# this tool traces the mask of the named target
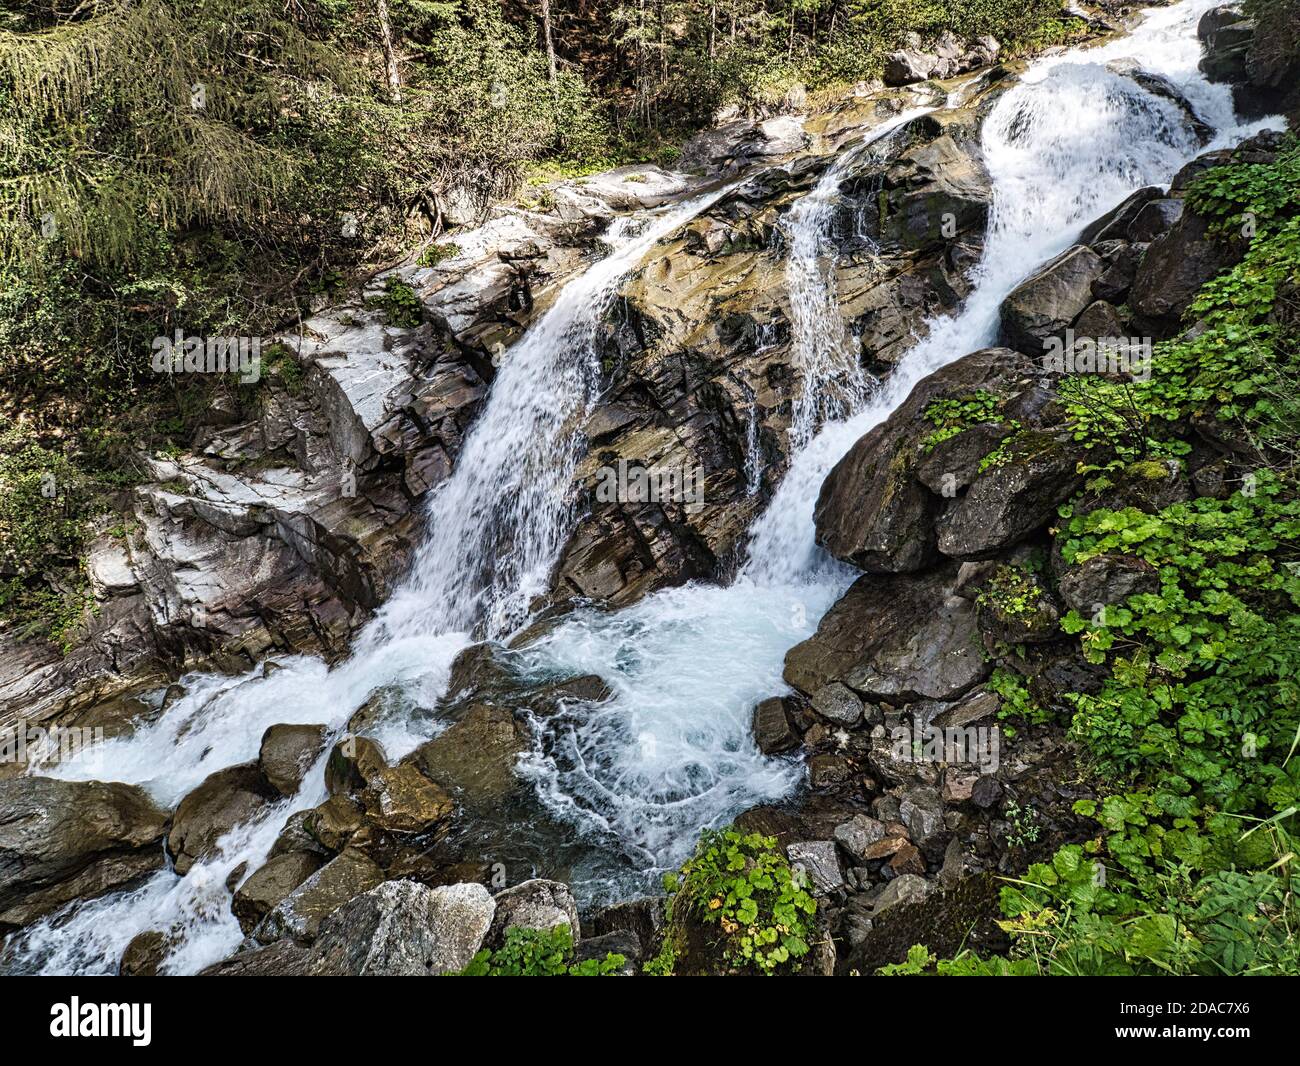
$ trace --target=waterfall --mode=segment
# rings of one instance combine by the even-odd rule
[[[858,345],[847,329],[836,300],[834,275],[825,268],[835,252],[830,226],[839,200],[839,188],[848,173],[873,147],[888,143],[891,134],[932,108],[916,108],[904,112],[873,130],[865,144],[840,155],[822,176],[815,187],[791,207],[784,225],[790,242],[786,268],[786,289],[789,297],[793,362],[800,374],[800,390],[794,400],[790,433],[792,450],[797,453],[805,449],[822,423],[843,418],[862,407],[869,393],[869,381],[858,357]]]
[[[795,440],[804,440],[769,505],[751,529],[748,557],[730,587],[695,585],[665,590],[619,613],[581,612],[569,617],[530,652],[540,661],[605,677],[615,697],[602,705],[547,722],[525,768],[554,813],[607,847],[617,841],[639,863],[640,880],[596,880],[576,887],[595,898],[647,889],[657,872],[675,867],[689,853],[701,829],[724,824],[748,806],[788,796],[804,778],[798,757],[763,758],[749,735],[751,708],[760,698],[787,691],[781,676],[785,651],[814,631],[817,621],[851,581],[854,572],[822,553],[814,541],[813,509],[825,475],[862,435],[889,416],[920,380],[946,364],[996,340],[1000,303],[1017,283],[1070,245],[1082,227],[1141,186],[1166,183],[1201,147],[1179,108],[1104,67],[1113,58],[1137,56],[1145,69],[1169,77],[1217,132],[1216,145],[1231,144],[1259,128],[1238,125],[1227,86],[1209,84],[1199,73],[1196,22],[1216,0],[1187,0],[1171,8],[1150,10],[1133,33],[1098,48],[1080,49],[1034,62],[1018,84],[1003,94],[984,123],[981,147],[994,185],[988,231],[971,292],[957,313],[930,321],[927,335],[906,354],[882,388],[866,396],[841,361],[849,346],[830,289],[810,264],[821,244],[820,207],[834,197],[834,173],[792,213],[792,321],[809,391],[830,383],[831,397],[805,394],[797,404]],[[847,417],[833,417],[846,399],[857,404]]]
[[[490,400],[467,437],[451,477],[436,490],[428,508],[428,530],[411,577],[364,628],[348,661],[333,669],[311,656],[290,657],[266,678],[258,668],[241,677],[195,675],[185,678],[186,692],[157,722],[40,772],[69,779],[103,779],[142,784],[164,806],[172,806],[217,769],[257,758],[262,733],[274,723],[325,724],[337,731],[374,691],[396,689],[409,709],[433,706],[444,691],[452,662],[476,630],[497,638],[527,619],[529,601],[542,592],[571,526],[570,483],[582,449],[581,426],[598,384],[597,333],[623,282],[657,244],[724,195],[725,186],[675,206],[615,219],[603,238],[610,252],[563,288],[552,306],[507,354],[493,384]],[[233,952],[243,936],[230,910],[226,879],[242,865],[249,874],[264,862],[288,815],[324,802],[323,757],[295,796],[226,835],[216,857],[194,865],[183,878],[162,870],[139,889],[79,904],[67,915],[37,923],[8,948],[9,967],[25,971],[112,973],[132,935],[152,928],[179,935],[180,943],[166,964],[171,972],[190,973]],[[438,728],[433,721],[390,721],[377,735],[391,759],[405,754]]]
[[[1140,185],[1164,182],[1199,149],[1179,109],[1104,68],[1107,59],[1131,55],[1180,86],[1226,144],[1240,137],[1227,87],[1208,85],[1197,71],[1196,20],[1217,0],[1186,0],[1150,13],[1133,34],[1097,49],[1071,51],[1033,64],[1018,85],[1004,93],[983,127],[983,150],[994,184],[988,234],[971,293],[959,313],[936,320],[879,391],[869,390],[828,283],[826,221],[838,191],[838,163],[787,216],[792,339],[802,387],[793,412],[791,467],[751,531],[748,559],[728,587],[698,584],[662,591],[621,612],[574,612],[525,653],[536,669],[601,674],[614,696],[598,706],[568,710],[538,727],[536,746],[520,767],[553,815],[617,858],[574,887],[590,900],[640,891],[690,851],[701,829],[725,823],[747,806],[788,796],[804,778],[796,758],[763,758],[748,735],[754,702],[783,690],[782,663],[787,648],[807,637],[853,576],[814,546],[812,509],[824,475],[862,434],[888,416],[921,378],[994,338],[999,303],[1018,281],[1065,247],[1084,224]],[[508,353],[451,476],[429,501],[428,536],[409,579],[361,633],[350,660],[332,669],[310,656],[293,657],[271,675],[189,677],[186,695],[155,722],[49,771],[57,776],[140,782],[162,803],[173,804],[212,771],[255,758],[263,730],[274,723],[324,723],[337,730],[377,688],[395,686],[412,706],[432,706],[445,686],[450,664],[476,633],[501,637],[527,620],[530,601],[544,590],[573,520],[568,489],[583,446],[580,428],[597,380],[594,346],[599,325],[627,274],[663,239],[723,194],[719,191],[686,204],[616,221],[608,235],[611,252],[564,288],[551,308]],[[82,903],[13,937],[5,965],[26,972],[113,972],[126,945],[136,933],[155,928],[181,937],[165,968],[190,973],[233,952],[243,937],[229,909],[226,879],[242,864],[250,872],[263,862],[287,816],[324,800],[323,764],[316,765],[298,794],[227,834],[216,857],[197,864],[182,878],[165,869],[132,891]],[[437,726],[418,722],[393,723],[380,740],[397,757]]]

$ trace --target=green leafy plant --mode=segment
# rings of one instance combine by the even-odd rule
[[[929,453],[940,444],[956,436],[968,428],[981,423],[1002,421],[999,412],[1001,398],[988,390],[980,389],[968,396],[960,398],[939,398],[928,403],[923,416],[937,427],[922,443],[925,452]]]
[[[670,928],[681,934],[684,923],[697,922],[708,931],[709,947],[728,969],[770,975],[789,967],[807,955],[816,903],[802,883],[802,879],[777,848],[775,838],[729,829],[704,833],[692,858],[683,865],[679,874],[664,878],[670,897]],[[667,950],[680,955],[681,947],[675,943]]]
[[[495,951],[488,949],[481,950],[459,975],[464,976],[608,976],[618,974],[626,964],[626,957],[608,952],[603,959],[590,959],[573,962],[574,946],[569,925],[560,925],[550,929],[538,929],[514,927],[507,930],[503,946]]]
[[[382,309],[389,324],[401,328],[411,329],[419,326],[423,320],[423,305],[418,295],[410,285],[394,274],[386,279],[382,296],[376,300],[377,305]]]

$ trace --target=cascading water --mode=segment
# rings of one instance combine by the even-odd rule
[[[984,125],[983,149],[995,188],[987,238],[971,295],[959,315],[937,320],[880,391],[869,397],[818,259],[825,257],[821,211],[834,203],[832,174],[790,213],[792,328],[804,387],[795,407],[790,470],[752,531],[748,559],[731,586],[687,586],[654,595],[622,612],[573,614],[526,653],[536,669],[601,674],[614,698],[549,721],[524,769],[551,811],[604,849],[619,845],[626,861],[575,886],[590,898],[643,889],[651,872],[680,862],[702,828],[724,822],[748,805],[788,795],[803,778],[796,761],[760,757],[748,733],[753,702],[783,690],[782,659],[841,593],[852,574],[817,551],[813,540],[812,507],[825,474],[860,435],[885,418],[923,376],[994,338],[999,304],[1014,284],[1067,245],[1080,227],[1138,186],[1166,181],[1199,148],[1179,108],[1103,67],[1107,60],[1129,55],[1178,84],[1225,144],[1250,132],[1236,125],[1229,92],[1197,74],[1196,20],[1218,0],[1188,0],[1151,13],[1134,34],[1098,49],[1075,51],[1037,63],[1001,99]],[[287,660],[269,677],[187,677],[187,694],[153,724],[43,773],[141,783],[169,805],[214,770],[254,758],[265,727],[280,722],[325,722],[337,730],[376,689],[395,688],[410,708],[433,706],[445,686],[450,663],[476,630],[491,637],[511,632],[527,618],[529,600],[542,591],[571,524],[568,490],[582,446],[580,427],[593,387],[592,341],[622,278],[661,240],[721,193],[617,223],[610,233],[612,253],[562,290],[556,303],[509,354],[451,477],[430,502],[429,537],[410,580],[365,628],[349,661],[332,670],[307,656]],[[8,969],[45,972],[113,972],[127,941],[152,928],[180,937],[165,969],[189,973],[234,951],[242,938],[224,885],[234,869],[260,865],[288,815],[324,799],[323,767],[317,764],[297,795],[229,833],[215,858],[196,864],[183,878],[164,870],[136,890],[93,900],[33,926],[7,948]],[[408,716],[380,736],[391,756],[400,755],[437,726]]]
[[[722,188],[680,205],[614,221],[605,237],[611,253],[564,287],[553,306],[508,354],[494,382],[491,400],[465,441],[455,472],[429,503],[428,537],[411,578],[365,628],[349,660],[333,670],[309,656],[289,658],[265,678],[259,669],[237,678],[209,675],[186,677],[186,694],[154,724],[39,772],[64,778],[113,780],[141,784],[162,804],[172,806],[213,771],[256,758],[262,733],[275,723],[322,723],[337,729],[377,689],[398,690],[406,715],[381,728],[378,737],[391,759],[404,754],[438,727],[410,713],[434,704],[446,686],[450,665],[477,627],[493,638],[526,619],[528,602],[542,590],[569,528],[568,490],[582,445],[580,428],[598,379],[595,343],[598,329],[624,278],[662,240],[723,195]],[[113,972],[128,941],[139,932],[158,929],[179,939],[165,969],[190,973],[233,952],[242,939],[224,883],[241,864],[250,872],[262,864],[289,814],[324,801],[323,760],[309,772],[297,795],[226,835],[215,858],[195,864],[183,878],[163,870],[136,891],[96,899],[28,929],[7,951],[10,969],[50,973]]]
[[[842,154],[822,176],[814,188],[791,207],[784,226],[789,242],[786,281],[790,310],[793,362],[800,372],[800,388],[793,405],[790,434],[792,452],[803,451],[824,422],[841,419],[859,409],[866,400],[870,384],[837,303],[834,274],[825,268],[834,251],[830,225],[839,197],[839,188],[847,172],[865,150],[888,140],[890,134],[931,109],[919,108],[904,112],[873,130],[865,145]]]
[[[1264,125],[1239,126],[1227,87],[1208,84],[1199,73],[1196,22],[1216,0],[1186,0],[1173,8],[1152,10],[1134,33],[1100,48],[1078,50],[1038,62],[999,100],[983,126],[982,149],[994,186],[985,248],[961,312],[930,322],[928,335],[906,355],[884,387],[846,417],[812,429],[846,393],[839,389],[828,409],[807,395],[795,406],[807,437],[765,512],[753,524],[747,561],[730,587],[696,585],[663,591],[619,613],[582,612],[568,618],[529,653],[574,672],[597,672],[609,682],[615,698],[586,712],[549,723],[526,767],[552,810],[598,841],[616,840],[639,860],[644,876],[615,892],[643,891],[654,872],[680,864],[702,828],[722,824],[746,807],[789,794],[803,777],[795,761],[759,757],[749,736],[750,710],[757,699],[787,690],[781,676],[785,651],[807,636],[853,575],[816,548],[812,510],[827,472],[863,434],[886,418],[921,379],[947,363],[996,340],[1000,304],[1017,282],[1068,247],[1082,227],[1141,186],[1164,183],[1201,148],[1181,109],[1104,66],[1111,59],[1132,56],[1179,87],[1222,144],[1233,143]],[[834,373],[844,334],[828,288],[821,288],[822,307],[812,306],[818,273],[803,263],[794,274],[811,285],[791,295],[793,328],[826,331],[792,342]],[[809,228],[792,243],[795,251],[818,247],[815,200],[796,216]],[[609,891],[600,883],[578,886],[597,898]]]

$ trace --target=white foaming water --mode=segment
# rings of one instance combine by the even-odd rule
[[[439,728],[421,709],[433,706],[445,688],[451,664],[476,626],[497,637],[527,618],[527,605],[544,587],[572,521],[567,494],[582,444],[580,427],[598,380],[596,333],[625,276],[646,258],[653,246],[722,196],[723,188],[676,206],[615,220],[605,238],[611,253],[561,289],[556,302],[509,353],[494,382],[490,402],[467,437],[452,477],[440,487],[429,506],[428,533],[412,577],[364,629],[349,660],[334,669],[307,655],[282,660],[268,677],[257,669],[241,677],[196,674],[185,678],[186,693],[155,722],[39,772],[66,779],[100,779],[139,783],[168,808],[215,770],[256,758],[265,728],[277,723],[321,723],[340,730],[354,711],[376,690],[395,690],[408,714],[373,731],[391,759],[402,756]],[[162,870],[138,890],[93,900],[28,929],[8,951],[11,968],[45,973],[114,972],[126,944],[139,932],[160,929],[181,941],[165,965],[169,972],[189,973],[231,954],[243,937],[230,911],[226,879],[242,863],[250,873],[262,865],[288,815],[324,800],[323,756],[296,796],[222,838],[219,856],[197,864],[182,878]]]
[[[855,389],[843,389],[844,332],[831,290],[807,264],[821,246],[816,200],[791,210],[795,263],[791,297],[795,352],[812,354],[807,385],[833,381],[831,402],[805,396],[795,405],[807,445],[796,452],[774,498],[752,528],[748,560],[730,587],[696,585],[665,591],[618,613],[581,612],[565,620],[530,652],[540,662],[602,674],[615,698],[585,714],[547,722],[526,768],[552,810],[598,840],[617,838],[648,874],[675,866],[690,852],[701,829],[725,823],[748,806],[786,796],[804,777],[797,760],[761,758],[749,734],[754,700],[787,690],[780,678],[785,652],[812,631],[854,575],[815,547],[813,517],[815,501],[827,472],[863,434],[887,418],[921,379],[955,359],[995,342],[1001,302],[1016,284],[1071,244],[1082,227],[1141,186],[1166,182],[1202,149],[1179,108],[1102,66],[1110,59],[1132,55],[1182,89],[1225,144],[1258,129],[1237,125],[1227,87],[1209,85],[1197,71],[1196,21],[1216,0],[1187,0],[1174,8],[1153,10],[1132,35],[1099,49],[1080,50],[1040,62],[998,100],[982,131],[982,148],[994,186],[984,251],[968,298],[959,313],[931,321],[927,336],[904,357],[883,389],[859,403],[852,416],[814,427]],[[809,198],[835,196],[831,176]],[[587,893],[602,896],[607,886],[592,885]]]
[[[835,251],[829,225],[839,199],[839,188],[847,171],[868,149],[931,108],[917,108],[904,112],[873,130],[864,145],[842,154],[825,172],[814,188],[791,207],[783,226],[790,242],[785,274],[791,321],[792,362],[800,373],[800,389],[794,400],[790,432],[792,452],[804,450],[823,423],[844,418],[862,406],[869,392],[869,380],[858,357],[856,340],[851,337],[837,305],[834,275],[825,269]]]
[[[719,190],[680,206],[645,216],[616,219],[606,239],[616,251],[562,289],[555,305],[512,350],[493,383],[490,407],[476,423],[457,458],[455,475],[438,491],[429,508],[430,537],[419,553],[412,576],[380,612],[374,634],[381,641],[410,633],[468,630],[478,625],[489,639],[507,635],[527,619],[531,601],[548,591],[551,573],[573,523],[571,483],[585,445],[580,425],[597,393],[600,371],[595,339],[605,312],[615,302],[620,280],[642,261],[653,245],[715,201],[725,190]]]
[[[984,151],[995,185],[989,232],[972,293],[959,315],[937,320],[879,393],[866,398],[818,259],[824,215],[813,205],[792,210],[792,315],[806,396],[797,401],[792,465],[765,514],[754,524],[748,561],[730,587],[693,586],[662,592],[623,612],[574,614],[527,654],[538,668],[600,673],[615,698],[576,717],[567,712],[551,722],[525,767],[550,809],[604,845],[621,841],[643,873],[673,865],[690,850],[700,829],[726,821],[748,805],[788,795],[803,777],[796,761],[760,757],[748,733],[753,701],[780,691],[785,650],[809,634],[852,577],[813,543],[812,508],[825,474],[861,434],[884,419],[923,376],[993,339],[999,303],[1014,284],[1069,243],[1080,227],[1140,185],[1166,181],[1198,148],[1176,107],[1097,65],[1130,54],[1179,85],[1225,142],[1249,132],[1236,126],[1227,88],[1207,85],[1196,71],[1195,20],[1217,0],[1188,0],[1151,14],[1134,35],[1100,49],[1074,52],[1036,64],[999,102],[984,128]],[[591,400],[595,333],[623,278],[661,240],[721,193],[617,223],[611,232],[612,254],[563,289],[554,305],[510,353],[450,478],[430,502],[429,535],[411,578],[359,637],[352,659],[332,670],[310,657],[294,657],[268,677],[187,677],[187,694],[151,725],[48,771],[62,777],[137,781],[168,805],[216,769],[255,758],[264,728],[278,722],[320,722],[337,730],[372,692],[392,686],[411,710],[432,706],[445,686],[450,664],[476,627],[491,637],[508,633],[527,618],[529,601],[543,591],[572,523],[569,484],[583,445],[579,426]],[[8,951],[10,968],[50,973],[112,972],[134,934],[155,928],[182,937],[166,969],[189,973],[232,952],[241,938],[224,885],[231,870],[261,864],[288,814],[323,800],[323,768],[317,764],[297,796],[226,835],[219,856],[195,866],[183,879],[163,870],[138,890],[91,901],[29,929]],[[391,756],[401,755],[438,726],[413,714],[380,735]],[[830,401],[817,395],[821,384],[833,386]]]

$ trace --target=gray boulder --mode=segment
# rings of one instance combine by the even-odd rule
[[[1082,245],[1076,245],[1046,265],[1012,291],[1003,302],[1001,309],[1002,339],[1008,346],[1040,358],[1050,338],[1060,337],[1092,300],[1092,284],[1105,270],[1105,263],[1092,249]]]
[[[562,882],[543,879],[532,879],[499,892],[493,897],[496,915],[492,918],[488,941],[495,948],[504,943],[505,934],[512,927],[549,930],[561,925],[567,925],[575,942],[579,941],[581,932],[577,907],[569,886]]]
[[[304,971],[311,976],[434,976],[458,972],[466,967],[483,945],[496,909],[491,895],[481,884],[463,883],[433,888],[406,879],[386,882],[347,902],[324,921]]]
[[[163,854],[160,844],[167,817],[140,787],[117,783],[63,781],[40,777],[21,777],[0,781],[0,928],[21,926],[49,914],[71,900],[91,898],[135,882],[163,865]]]

